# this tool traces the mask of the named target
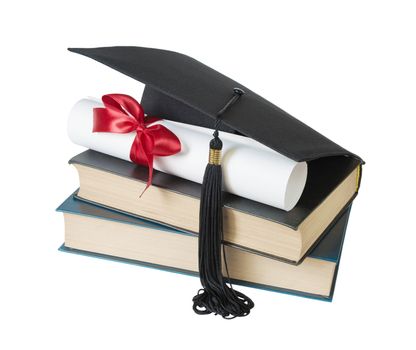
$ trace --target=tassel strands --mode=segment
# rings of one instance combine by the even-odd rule
[[[231,319],[237,317],[247,316],[254,305],[251,299],[239,292],[233,289],[228,277],[228,286],[222,274],[222,252],[224,257],[224,265],[228,276],[228,271],[224,249],[222,249],[223,233],[222,198],[222,181],[221,152],[223,144],[219,136],[218,130],[220,121],[220,116],[240,98],[244,93],[241,89],[235,88],[233,96],[227,104],[218,112],[215,128],[214,137],[210,143],[209,161],[206,168],[202,185],[200,211],[199,244],[199,270],[201,283],[203,288],[199,290],[197,295],[193,299],[193,310],[198,314],[208,314],[212,313],[220,315],[224,318]]]

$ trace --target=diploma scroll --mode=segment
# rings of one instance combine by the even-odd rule
[[[296,162],[268,148],[255,140],[242,136],[224,132],[220,132],[220,137],[223,141],[222,162],[224,191],[288,211],[296,205],[303,191],[307,176],[307,162]],[[196,182],[201,184],[208,158],[209,144],[214,130],[167,120],[157,121],[174,133],[179,139],[181,143],[181,152],[174,155],[163,157],[155,157],[154,162],[154,169]],[[98,99],[81,99],[73,108],[68,119],[68,133],[71,140],[76,144],[119,158],[130,161],[130,149],[136,134],[135,132],[124,134],[97,132],[93,133],[93,108],[104,106]]]

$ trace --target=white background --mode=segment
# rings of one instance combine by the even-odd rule
[[[416,12],[411,1],[351,1],[225,2],[137,1],[127,2],[118,0],[110,2],[4,1],[0,13],[1,52],[0,65],[1,98],[0,139],[1,150],[0,313],[0,349],[163,349],[244,349],[248,348],[313,349],[388,348],[414,349],[415,279],[415,152],[416,86]],[[63,241],[63,218],[53,210],[76,188],[78,181],[75,171],[66,161],[82,149],[71,144],[66,135],[66,117],[71,105],[81,97],[116,92],[139,95],[140,84],[86,58],[67,52],[66,47],[90,47],[112,45],[134,45],[171,49],[191,56],[237,80],[366,160],[361,190],[353,206],[333,304],[240,287],[257,303],[250,317],[229,321],[213,316],[196,316],[191,309],[191,299],[199,286],[198,279],[154,270],[61,253],[56,250]]]

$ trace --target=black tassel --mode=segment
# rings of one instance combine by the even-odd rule
[[[210,146],[209,162],[206,168],[202,185],[200,208],[199,241],[199,270],[201,283],[203,288],[199,290],[197,295],[193,299],[193,310],[198,314],[218,314],[225,318],[232,318],[246,316],[254,306],[252,300],[243,294],[233,289],[228,277],[229,287],[226,283],[222,274],[222,261],[221,252],[224,256],[224,264],[228,276],[228,271],[224,248],[222,248],[223,234],[222,195],[222,171],[220,163],[221,159],[222,142],[219,138],[218,131],[218,127],[219,123],[217,121],[214,137],[211,141]],[[243,92],[239,89],[234,90],[235,95],[218,114],[218,117],[238,99]]]

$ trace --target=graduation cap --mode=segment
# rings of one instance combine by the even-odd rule
[[[105,47],[101,48],[70,48],[69,50],[91,58],[145,84],[141,103],[147,113],[175,121],[214,129],[213,138],[210,144],[209,159],[202,186],[200,213],[199,248],[199,269],[201,282],[203,287],[194,298],[194,311],[200,314],[215,313],[227,318],[246,316],[254,305],[250,298],[235,290],[222,275],[222,260],[221,247],[222,237],[221,153],[222,143],[220,139],[220,132],[225,131],[249,137],[282,154],[298,162],[305,161],[312,162],[325,157],[336,157],[346,162],[364,163],[361,158],[343,148],[244,86],[196,60],[186,55],[166,50],[138,47]]]

